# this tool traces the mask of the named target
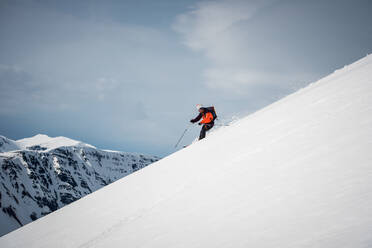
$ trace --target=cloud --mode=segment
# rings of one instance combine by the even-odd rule
[[[242,51],[248,49],[255,49],[244,46],[244,37],[240,34],[245,32],[245,26],[240,24],[248,21],[255,16],[256,13],[274,2],[273,0],[269,1],[220,0],[218,1],[205,1],[198,4],[190,11],[184,14],[178,16],[173,28],[184,36],[184,44],[195,51],[201,51],[209,60],[212,66],[204,72],[205,84],[211,88],[223,89],[224,90],[228,89],[234,92],[240,92],[246,85],[255,84],[259,84],[265,80],[267,73],[249,70],[246,62],[241,60]]]
[[[151,93],[146,88],[154,83],[150,81],[164,76],[166,71],[157,69],[161,66],[172,68],[171,53],[167,52],[172,46],[167,37],[163,32],[153,28],[116,22],[108,18],[103,17],[95,18],[84,18],[45,8],[42,4],[22,2],[10,2],[1,8],[1,18],[5,20],[0,23],[1,32],[0,45],[0,51],[3,55],[0,60],[3,65],[0,69],[0,83],[3,97],[0,101],[0,108],[5,111],[10,102],[14,102],[14,96],[18,95],[18,101],[25,106],[31,107],[40,107],[46,110],[52,111],[56,110],[79,109],[85,104],[96,104],[95,100],[113,102],[116,97],[123,103],[132,101],[139,102],[132,93],[141,87],[143,91],[139,93],[144,95]],[[14,105],[13,112],[22,112],[24,108]],[[161,80],[161,84],[171,84],[165,80]],[[16,66],[11,65],[14,60]]]
[[[179,15],[175,24],[174,25],[174,29],[185,35],[185,44],[191,48],[197,50],[204,50],[208,56],[214,57],[214,53],[210,53],[209,50],[218,48],[213,45],[221,41],[219,39],[226,32],[228,32],[231,27],[238,23],[249,19],[261,8],[273,1],[263,1],[227,0],[225,1],[204,1],[197,4],[192,10],[187,13]]]
[[[98,78],[96,83],[96,87],[98,98],[99,100],[103,101],[107,95],[111,93],[119,88],[119,83],[116,79],[112,78],[102,77],[100,78]]]
[[[200,53],[208,60],[210,66],[203,72],[205,85],[212,89],[220,90],[227,94],[245,94],[254,87],[267,87],[270,83],[272,87],[286,88],[287,94],[293,90],[293,85],[301,87],[332,71],[365,55],[370,48],[371,37],[367,37],[365,33],[371,31],[370,27],[363,31],[362,27],[372,19],[363,5],[372,5],[362,1],[351,2],[347,1],[339,1],[336,6],[332,1],[315,0],[311,2],[301,0],[297,1],[257,1],[235,0],[217,0],[213,1],[203,1],[195,5],[192,9],[178,17],[173,28],[182,35],[184,44],[193,51]],[[261,97],[272,97],[267,94]]]
[[[3,93],[7,90],[7,86],[12,85],[14,89],[19,89],[17,90],[25,89],[27,85],[27,81],[28,82],[32,80],[32,76],[28,74],[28,73],[18,66],[10,65],[0,64],[0,82],[1,92]]]
[[[0,64],[0,113],[7,113],[12,112],[16,109],[22,108],[22,106],[26,98],[29,102],[39,97],[39,93],[42,87],[39,83],[35,82],[33,76],[29,73],[19,66],[11,65]]]

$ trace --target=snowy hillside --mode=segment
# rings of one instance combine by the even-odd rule
[[[271,247],[293,248],[304,247],[329,248],[352,248],[372,247],[372,63],[371,55],[293,94],[229,126],[216,131],[200,141],[140,171],[114,183],[72,204],[14,232],[0,238],[1,248],[20,247],[157,247],[161,248],[168,247],[252,247],[256,248]]]
[[[18,150],[22,149],[21,146],[14,141],[9,139],[5,137],[0,135],[0,153],[10,151]]]
[[[15,141],[0,136],[0,210],[0,236],[5,234],[64,206],[110,183],[144,167],[158,159],[157,157],[117,152],[108,152],[97,149],[90,145],[64,137],[51,138],[45,135],[37,135],[33,137]]]

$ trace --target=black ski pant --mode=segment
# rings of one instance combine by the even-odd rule
[[[200,132],[199,140],[203,139],[204,137],[205,139],[206,133],[206,132],[212,128],[213,128],[214,124],[213,121],[212,123],[204,124],[202,127],[202,128]]]

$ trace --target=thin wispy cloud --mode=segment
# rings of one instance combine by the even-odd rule
[[[233,0],[219,0],[217,1],[202,1],[195,5],[190,12],[179,15],[176,22],[173,27],[176,30],[185,35],[185,44],[191,48],[197,50],[202,50],[208,56],[213,59],[220,59],[220,61],[225,61],[225,58],[219,58],[217,48],[219,48],[220,44],[215,44],[221,42],[220,38],[225,38],[224,36],[237,24],[242,21],[248,20],[253,17],[256,12],[274,1],[274,0],[253,1]]]
[[[19,78],[21,73],[30,75],[28,80],[20,80],[25,86],[35,89],[39,87],[38,92],[42,98],[51,100],[45,104],[54,103],[53,107],[59,104],[75,104],[74,95],[85,96],[91,96],[93,100],[103,97],[101,92],[113,87],[114,77],[119,77],[133,73],[132,68],[138,65],[139,61],[134,60],[141,56],[133,53],[137,50],[146,49],[150,50],[152,45],[162,39],[160,33],[155,30],[124,25],[111,22],[102,23],[94,20],[84,20],[65,14],[52,11],[46,11],[41,6],[32,9],[32,13],[26,13],[27,9],[14,10],[8,23],[12,28],[7,37],[2,38],[2,44],[4,51],[8,46],[13,53],[13,57],[18,57],[17,62],[3,65],[3,71],[7,68],[20,68],[17,70],[7,69],[7,75],[1,74],[5,77]],[[19,95],[19,101],[25,101],[24,104],[32,104],[36,101],[27,102],[29,91],[24,91],[25,95]],[[17,89],[16,82],[8,81],[6,85],[9,89]],[[66,97],[48,99],[48,95],[58,93]],[[12,100],[13,94],[7,94],[1,101]],[[3,85],[7,81],[4,77]],[[1,26],[6,26],[4,22]],[[154,42],[149,42],[150,38]]]
[[[274,0],[260,1],[221,0],[217,1],[205,1],[198,4],[190,11],[184,14],[178,16],[177,21],[173,27],[184,36],[184,44],[193,50],[202,52],[209,60],[212,66],[204,72],[205,83],[210,87],[233,91],[239,94],[247,85],[261,83],[264,77],[263,73],[255,71],[249,68],[241,56],[251,49],[255,48],[244,45],[244,38],[241,33],[246,32],[244,22],[247,22],[254,17],[257,12],[275,2]]]

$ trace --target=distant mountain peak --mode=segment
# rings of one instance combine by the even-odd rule
[[[48,135],[42,134],[38,134],[34,136],[33,137],[21,139],[16,141],[18,145],[24,149],[31,150],[38,150],[47,151],[59,148],[60,147],[76,146],[77,147],[84,147],[97,148],[95,147],[86,143],[61,136],[55,137],[49,137]]]
[[[0,136],[0,152],[7,152],[16,150],[20,150],[21,148],[16,142],[1,135]]]

